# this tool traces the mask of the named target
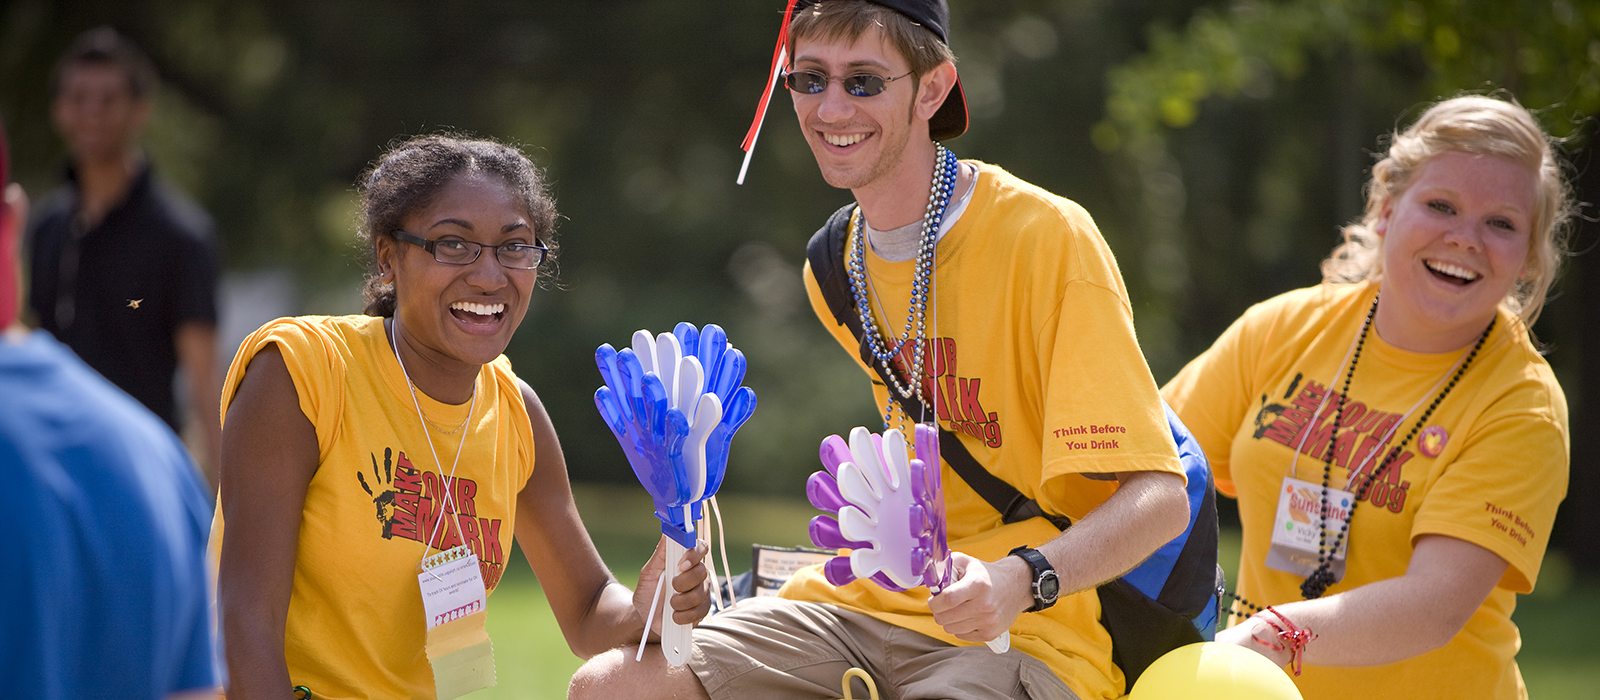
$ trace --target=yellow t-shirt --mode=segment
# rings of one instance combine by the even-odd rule
[[[1080,519],[1114,492],[1117,482],[1087,479],[1084,475],[1139,471],[1182,472],[1154,382],[1135,339],[1130,305],[1115,259],[1088,214],[1076,204],[1021,181],[997,167],[980,163],[976,186],[966,210],[938,243],[934,278],[935,296],[928,313],[929,355],[922,382],[944,428],[956,433],[979,463],[1054,514]],[[1110,638],[1099,622],[1099,600],[1093,590],[1062,597],[1049,611],[1021,614],[1011,628],[1012,646],[1043,661],[1082,698],[1120,697],[1125,678],[1112,662]],[[942,470],[951,549],[994,562],[1018,545],[1037,546],[1060,533],[1043,517],[1002,527],[999,514],[945,464]],[[836,589],[814,568],[793,576],[779,595],[847,607],[953,644],[965,645],[932,621],[925,587],[898,594],[862,580]],[[910,298],[913,261],[890,262],[868,251],[866,262],[880,329],[886,317],[898,338]],[[833,319],[808,268],[803,276],[815,313],[859,363],[858,341]],[[888,390],[865,364],[879,408],[885,404]]]
[[[1556,512],[1568,484],[1567,402],[1550,368],[1532,346],[1522,323],[1502,310],[1492,333],[1461,379],[1378,482],[1352,512],[1346,574],[1328,595],[1405,574],[1416,538],[1426,534],[1450,536],[1485,547],[1510,563],[1506,574],[1459,634],[1443,647],[1408,660],[1377,667],[1342,668],[1305,666],[1297,682],[1306,698],[1345,697],[1353,687],[1372,698],[1525,698],[1514,656],[1521,642],[1511,618],[1516,594],[1532,591]],[[1302,577],[1265,566],[1279,495],[1297,445],[1305,438],[1295,469],[1297,478],[1320,484],[1332,425],[1331,408],[1303,435],[1321,397],[1344,386],[1339,369],[1370,308],[1376,284],[1323,285],[1294,291],[1254,306],[1162,390],[1166,398],[1203,447],[1222,492],[1238,497],[1244,538],[1237,592],[1256,605],[1299,601]],[[1353,467],[1369,477],[1388,450],[1405,438],[1437,394],[1434,384],[1454,366],[1461,353],[1423,354],[1400,350],[1369,330],[1350,388],[1350,400],[1336,442],[1330,487],[1345,488]],[[1383,434],[1425,394],[1428,399],[1404,421],[1382,452],[1368,460]]]
[[[447,405],[416,392],[433,444],[430,450],[408,387],[379,318],[366,316],[278,318],[243,341],[223,387],[224,415],[252,357],[269,344],[277,343],[294,383],[301,409],[316,429],[320,461],[307,491],[286,629],[286,654],[292,683],[309,687],[318,699],[435,697],[432,671],[424,652],[425,619],[417,576],[420,560],[426,555],[465,543],[479,558],[485,584],[492,593],[511,553],[516,497],[532,473],[534,449],[530,423],[514,374],[503,355],[481,369],[476,386],[476,405],[466,426],[470,404]],[[464,438],[448,507],[440,466],[435,463],[434,449],[447,477]],[[223,533],[219,508],[214,533]]]

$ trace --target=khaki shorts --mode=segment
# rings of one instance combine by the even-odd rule
[[[883,700],[953,699],[1080,700],[1043,662],[1016,650],[996,655],[984,645],[960,647],[857,613],[829,605],[769,598],[752,598],[703,621],[694,631],[694,648],[688,665],[714,700],[746,700],[842,698],[842,675],[852,667],[863,668],[873,679]],[[870,697],[860,680],[852,680],[852,697],[862,699]]]

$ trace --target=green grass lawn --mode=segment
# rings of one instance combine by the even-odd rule
[[[474,700],[509,699],[543,700],[564,698],[568,681],[582,662],[569,651],[540,588],[519,550],[515,550],[506,575],[489,601],[487,627],[494,645],[498,686],[472,695]],[[618,579],[631,587],[636,582],[638,570],[650,555],[659,537],[659,522],[653,515],[650,499],[642,488],[574,484],[574,496],[591,538]],[[728,527],[727,550],[734,575],[749,569],[751,543],[787,545],[808,544],[806,529],[809,519],[818,513],[808,502],[784,499],[726,496],[719,497],[724,522]],[[723,571],[718,551],[718,572]]]
[[[1600,579],[1575,577],[1559,552],[1550,553],[1544,565],[1538,590],[1532,595],[1519,597],[1515,619],[1521,630],[1524,646],[1517,657],[1531,698],[1535,700],[1593,699],[1600,684],[1600,642],[1595,641],[1600,625]],[[551,700],[564,698],[567,682],[582,662],[569,651],[536,581],[518,552],[489,604],[488,629],[494,644],[499,686],[473,695],[474,700],[509,699]],[[579,485],[573,485],[577,503],[592,538],[619,580],[631,585],[653,547],[659,530],[647,496],[641,488]],[[729,496],[720,497],[729,531],[728,549],[734,574],[750,568],[749,544],[806,545],[806,523],[816,512],[806,501]],[[1231,577],[1238,559],[1238,532],[1224,531],[1218,556]]]

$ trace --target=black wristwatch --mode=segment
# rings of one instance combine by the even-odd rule
[[[1020,546],[1010,551],[1009,555],[1021,557],[1029,565],[1033,573],[1031,588],[1034,604],[1025,612],[1038,612],[1049,608],[1056,603],[1060,592],[1059,578],[1055,570],[1044,556],[1035,549],[1024,546]]]

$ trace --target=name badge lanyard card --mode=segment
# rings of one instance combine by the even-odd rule
[[[485,629],[487,591],[482,576],[478,556],[463,544],[423,558],[419,565],[418,581],[424,606],[426,627],[425,652],[432,667],[437,695],[440,700],[449,700],[496,684],[492,644]],[[459,429],[461,437],[449,475],[445,476],[415,389],[398,351],[396,319],[391,322],[391,344],[412,397],[417,416],[443,482],[444,499],[433,529],[424,545],[424,552],[433,547],[446,520],[454,520],[455,505],[453,499],[456,472],[478,398],[475,385],[467,416]]]
[[[1298,458],[1334,393],[1331,388],[1348,368],[1352,375],[1359,347],[1363,342],[1375,314],[1378,299],[1376,297],[1362,330],[1352,342],[1347,353],[1302,432],[1300,440],[1294,445],[1291,460],[1281,489],[1266,563],[1270,568],[1305,576],[1313,575],[1320,566],[1329,530],[1328,517],[1332,510],[1337,526],[1347,527],[1355,502],[1351,481],[1378,455],[1382,454],[1399,429],[1430,397],[1434,395],[1466,360],[1468,353],[1464,352],[1436,383],[1384,433],[1373,448],[1354,466],[1350,467],[1345,490],[1333,489],[1327,481],[1331,474],[1331,465],[1325,471],[1323,484],[1319,485],[1298,479],[1296,470]],[[1341,537],[1326,558],[1331,583],[1343,580],[1350,537]],[[1302,523],[1293,516],[1304,502],[1319,504],[1315,531],[1307,527],[1312,516]],[[1328,452],[1330,461],[1338,436],[1335,431],[1329,435]],[[1348,398],[1341,392],[1339,406],[1334,409],[1341,414]],[[1329,508],[1337,497],[1337,511]],[[1374,473],[1370,478],[1375,479],[1382,475]],[[1315,549],[1311,541],[1315,536]]]

